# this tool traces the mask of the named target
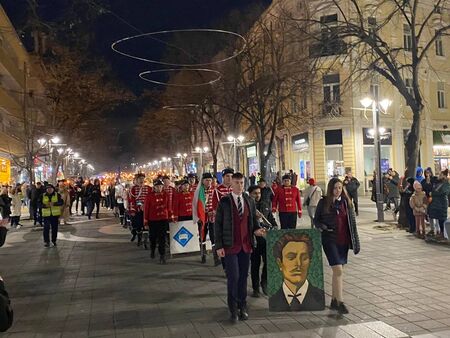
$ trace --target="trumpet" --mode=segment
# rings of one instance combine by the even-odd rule
[[[268,230],[272,230],[274,227],[266,217],[258,210],[256,210],[256,213],[257,217],[262,219],[262,227]]]

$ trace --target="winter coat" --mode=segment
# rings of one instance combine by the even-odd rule
[[[433,183],[431,181],[429,182],[426,181],[426,179],[423,179],[422,183],[421,181],[422,188],[425,193],[427,197],[430,197],[433,187]]]
[[[2,194],[4,195],[0,195],[0,210],[2,218],[2,219],[6,219],[10,217],[11,211],[11,198],[6,194]]]
[[[335,231],[327,231],[327,229],[335,230],[336,226],[336,211],[334,208],[330,208],[330,210],[325,210],[325,199],[323,198],[319,201],[314,218],[314,224],[316,228],[322,230],[322,240],[329,241],[335,240],[335,238],[337,235]],[[344,203],[347,210],[349,231],[351,239],[351,247],[356,255],[360,250],[360,244],[359,237],[357,229],[355,213],[352,205],[348,205],[346,200],[344,198],[342,203]]]
[[[409,201],[410,207],[412,208],[414,216],[422,216],[426,215],[427,206],[428,200],[425,192],[421,191],[419,192],[414,192]]]
[[[360,182],[354,177],[350,178],[346,177],[344,181],[344,185],[349,195],[353,197],[356,196],[357,196],[359,187],[360,187]]]
[[[0,280],[0,332],[4,332],[8,330],[12,325],[13,321],[13,312],[10,301],[9,296],[5,288],[4,283],[4,282]]]
[[[400,197],[399,190],[399,186],[400,178],[398,173],[396,171],[390,180],[389,178],[387,181],[388,196],[387,194],[388,199],[389,198],[398,198]]]
[[[316,185],[314,186],[310,186],[308,189],[306,195],[305,193],[306,198],[304,200],[304,205],[306,205],[306,201],[308,200],[309,197],[309,206],[312,207],[317,207],[318,204],[322,197],[322,191],[320,187]]]
[[[428,214],[430,218],[434,219],[443,220],[447,219],[448,209],[448,196],[450,193],[450,184],[446,178],[444,181],[438,181],[435,185],[433,189],[431,194],[432,200],[428,208]]]
[[[10,195],[11,201],[11,217],[17,217],[21,216],[22,202],[21,195],[17,193],[13,195]]]
[[[274,217],[272,213],[271,207],[271,203],[260,199],[260,201],[259,202],[255,202],[256,208],[257,210],[263,214],[263,215],[276,230],[278,226]],[[265,224],[265,228],[269,225]]]
[[[229,248],[233,247],[234,236],[233,229],[233,198],[231,194],[222,197],[219,203],[214,224],[215,244],[216,250],[224,248]],[[251,238],[252,246],[256,248],[256,240],[253,234],[255,230],[260,229],[256,214],[256,208],[254,200],[246,194],[242,194],[243,198],[249,211],[248,230],[249,235]]]

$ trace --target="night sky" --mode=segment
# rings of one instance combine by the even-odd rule
[[[224,28],[236,31],[243,27],[231,27],[224,22],[232,11],[247,11],[249,5],[256,4],[261,5],[262,10],[270,4],[271,0],[256,0],[250,1],[238,0],[105,0],[37,0],[41,17],[50,22],[62,14],[68,3],[79,3],[81,8],[88,5],[92,8],[99,8],[103,13],[95,23],[95,42],[91,48],[92,56],[98,55],[105,58],[112,66],[113,76],[117,78],[138,96],[146,89],[155,89],[155,87],[138,78],[138,73],[147,70],[164,68],[164,66],[145,63],[130,59],[120,55],[111,50],[111,44],[117,40],[132,35],[163,30],[199,28]],[[129,162],[139,156],[133,149],[136,142],[132,135],[138,119],[143,112],[138,105],[132,104],[110,114],[110,127],[116,136],[114,138],[119,150],[113,157],[124,163]],[[143,39],[133,44],[123,46],[153,59],[170,60],[170,54],[165,45],[151,39]],[[19,25],[26,7],[27,0],[0,0],[2,5],[15,26]],[[98,164],[104,168],[113,166],[115,160],[106,157]],[[202,56],[201,50],[196,50],[196,56]],[[209,39],[204,34],[200,39]],[[163,37],[169,39],[173,36],[167,35]],[[218,37],[211,35],[212,40]]]

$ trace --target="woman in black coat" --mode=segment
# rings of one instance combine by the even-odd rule
[[[355,254],[359,253],[360,249],[359,239],[357,231],[355,214],[352,203],[343,187],[343,182],[337,178],[332,178],[328,183],[326,196],[320,200],[315,214],[314,221],[314,226],[322,232],[322,243],[325,254],[333,272],[332,283],[332,299],[330,308],[337,311],[341,314],[347,314],[348,310],[343,302],[343,267],[347,262],[348,250],[352,248]]]

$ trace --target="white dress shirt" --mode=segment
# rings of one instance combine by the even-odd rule
[[[308,280],[307,279],[300,289],[296,292],[299,303],[302,304],[308,290],[309,284]],[[283,285],[283,290],[286,300],[289,305],[290,306],[292,302],[295,295],[288,287],[284,282]]]
[[[233,192],[232,191],[232,196],[237,209],[239,210],[238,205],[238,198],[239,196],[241,201],[242,207],[242,214],[244,214],[244,211],[246,207],[245,205],[245,201],[243,197],[243,194],[238,195]]]

